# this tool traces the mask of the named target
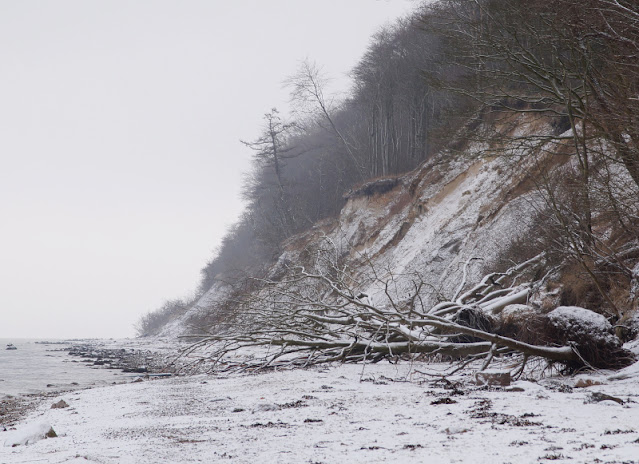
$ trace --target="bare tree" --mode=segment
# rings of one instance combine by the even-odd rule
[[[338,138],[360,176],[360,181],[363,176],[363,168],[356,156],[352,142],[348,140],[336,124],[334,116],[334,104],[332,100],[326,98],[324,91],[329,79],[323,74],[321,69],[317,64],[306,59],[302,61],[296,73],[286,79],[285,83],[291,90],[291,97],[292,101],[298,104],[302,111],[309,107],[315,109],[319,114],[321,119],[325,121],[329,126],[331,132]]]
[[[637,7],[631,2],[612,0],[589,0],[585,2],[562,0],[557,2],[513,0],[504,1],[486,0],[443,0],[436,10],[441,34],[449,43],[449,56],[465,74],[466,79],[463,85],[448,83],[448,89],[466,94],[480,102],[486,110],[510,111],[516,113],[535,113],[553,119],[557,132],[555,140],[568,128],[575,147],[574,154],[580,158],[585,183],[587,184],[590,141],[602,137],[609,142],[608,152],[615,153],[615,159],[625,167],[639,186],[639,152],[636,135],[639,83],[639,69],[636,64],[639,29],[637,25]],[[549,134],[540,134],[540,138],[549,138]]]
[[[431,144],[435,130],[443,119],[441,113],[450,101],[424,78],[424,69],[434,68],[434,57],[440,52],[439,41],[436,35],[419,27],[419,23],[413,17],[376,32],[365,54],[352,72],[355,85],[351,104],[358,112],[363,125],[358,133],[362,153],[361,157],[365,158],[369,176],[373,177],[393,175],[412,169],[421,161],[425,161],[437,144]],[[461,111],[461,103],[457,102],[457,111]]]
[[[291,154],[292,147],[287,143],[289,135],[295,124],[283,122],[276,108],[272,108],[271,112],[264,114],[265,125],[263,134],[254,142],[241,142],[255,152],[255,160],[260,169],[272,169],[275,176],[277,193],[276,211],[281,218],[281,227],[285,238],[291,234],[294,228],[294,220],[283,172],[285,160],[300,154],[296,153]],[[245,189],[246,195],[251,196],[260,189],[256,185]]]

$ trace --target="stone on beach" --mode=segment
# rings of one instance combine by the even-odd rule
[[[45,422],[40,422],[38,423],[29,424],[21,428],[11,432],[8,438],[4,442],[4,447],[13,447],[23,445],[30,445],[42,439],[58,437],[56,433],[50,424]]]
[[[61,400],[51,405],[51,409],[56,409],[69,407],[69,404],[64,401],[65,400]]]

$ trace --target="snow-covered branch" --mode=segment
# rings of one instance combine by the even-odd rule
[[[499,324],[481,323],[473,324],[472,320],[485,321],[499,320],[496,315],[509,305],[525,302],[534,286],[531,282],[515,284],[524,271],[543,262],[544,256],[539,255],[504,272],[488,274],[476,285],[463,292],[465,283],[457,289],[455,297],[428,308],[421,307],[420,293],[425,287],[421,281],[413,282],[411,294],[399,300],[390,289],[388,282],[377,282],[383,303],[374,303],[370,297],[353,284],[358,281],[338,259],[333,259],[329,246],[316,253],[314,265],[290,268],[288,277],[281,281],[260,280],[261,289],[239,300],[235,319],[223,328],[212,329],[207,336],[198,335],[199,339],[190,350],[204,348],[216,368],[251,369],[282,366],[299,366],[336,361],[349,362],[375,362],[385,358],[397,358],[420,354],[442,355],[451,359],[482,358],[485,369],[496,356],[513,352],[522,354],[521,360],[536,357],[569,365],[583,365],[585,359],[573,342],[560,345],[530,343],[498,332]],[[255,347],[263,347],[252,359],[240,361],[233,355],[242,354]]]

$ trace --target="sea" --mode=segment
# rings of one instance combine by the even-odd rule
[[[75,341],[54,340],[17,339],[0,339],[0,400],[12,396],[64,390],[72,388],[79,388],[105,385],[125,380],[125,374],[118,370],[105,369],[85,363],[78,357],[70,356],[65,349],[82,342]],[[6,350],[7,344],[12,344],[18,349],[14,350]]]

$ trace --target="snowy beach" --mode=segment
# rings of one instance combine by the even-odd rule
[[[0,53],[5,70],[0,87],[0,152],[2,156],[0,251],[1,312],[0,348],[0,464],[175,464],[231,462],[241,464],[452,464],[639,464],[639,0],[546,1],[436,0],[223,2],[209,0],[100,2],[4,1],[0,21]]]
[[[147,380],[71,392],[47,399],[18,423],[16,429],[0,433],[0,463],[156,463],[161,462],[316,463],[429,462],[518,463],[554,461],[576,463],[639,463],[639,363],[622,371],[514,382],[508,387],[481,387],[473,385],[469,376],[459,378],[459,383],[436,382],[420,373],[433,367],[422,363],[378,364],[372,365],[338,365],[252,374],[202,375]],[[11,446],[51,426],[58,437],[43,439],[27,445]],[[62,400],[70,406],[52,409],[52,404]]]

